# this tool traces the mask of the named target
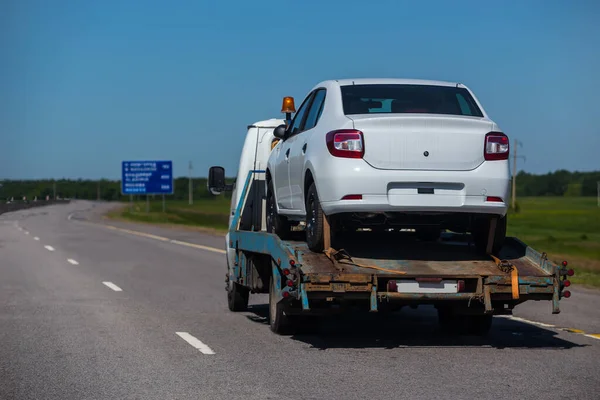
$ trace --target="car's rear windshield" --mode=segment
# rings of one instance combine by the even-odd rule
[[[398,113],[416,113],[443,114],[482,117],[482,112],[466,88],[430,85],[410,84],[362,84],[360,85],[350,85],[341,87],[344,115],[365,114]]]

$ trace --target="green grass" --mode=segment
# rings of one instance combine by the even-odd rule
[[[519,238],[536,250],[547,252],[550,259],[556,262],[567,260],[576,271],[576,275],[571,279],[573,283],[582,283],[600,287],[600,209],[597,205],[597,199],[592,197],[536,197],[519,199],[520,213],[510,213],[508,221],[508,234]]]
[[[597,198],[569,197],[536,197],[519,199],[520,213],[510,213],[508,223],[508,234],[519,238],[536,250],[547,252],[550,259],[558,263],[566,259],[576,271],[576,275],[571,279],[573,283],[585,284],[600,287],[600,210],[597,206]],[[220,232],[226,232],[231,201],[222,195],[212,198],[195,200],[193,205],[188,205],[187,201],[167,201],[166,213],[162,213],[162,204],[159,198],[150,202],[150,213],[146,213],[146,202],[135,202],[132,212],[127,206],[110,214],[109,217],[147,223],[177,225],[206,228]]]
[[[230,203],[230,199],[223,196],[217,196],[219,197],[198,199],[194,200],[193,204],[189,205],[187,201],[166,201],[166,205],[165,212],[162,211],[162,203],[160,199],[150,200],[150,212],[146,212],[146,201],[133,202],[133,208],[128,204],[123,207],[108,214],[108,218],[119,219],[123,219],[138,222],[155,224],[176,225],[182,225],[192,227],[196,227],[223,232],[227,231]]]

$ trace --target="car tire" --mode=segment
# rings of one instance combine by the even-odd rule
[[[324,214],[322,210],[315,184],[312,183],[307,193],[306,200],[306,240],[308,247],[311,251],[318,253],[324,251]]]
[[[289,238],[291,231],[291,227],[289,221],[284,217],[278,214],[277,210],[273,185],[272,181],[269,181],[267,190],[266,213],[267,211],[266,219],[267,231],[270,233],[276,234],[280,239],[285,240]]]
[[[487,219],[477,223],[475,228],[472,232],[475,245],[478,251],[483,254],[487,253],[489,234],[491,219]],[[497,219],[495,234],[494,235],[491,254],[494,255],[498,255],[503,246],[506,237],[507,225],[507,216],[505,216]]]

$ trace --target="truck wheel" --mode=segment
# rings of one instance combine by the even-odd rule
[[[228,306],[230,311],[238,312],[247,310],[249,299],[249,290],[246,288],[232,281],[227,292],[228,302]]]
[[[271,331],[278,334],[282,335],[290,333],[292,324],[288,316],[285,315],[284,311],[284,307],[280,300],[277,296],[275,292],[275,279],[280,279],[277,277],[272,277],[271,279],[269,297],[269,322]]]
[[[321,207],[315,184],[312,183],[307,193],[306,206],[306,241],[310,250],[318,253],[324,251],[324,219],[325,217]]]
[[[291,230],[290,224],[287,218],[283,217],[278,214],[276,205],[273,184],[271,180],[268,185],[267,194],[267,205],[266,203],[267,213],[266,218],[267,232],[275,234],[283,240],[289,238]]]
[[[491,219],[486,219],[477,223],[475,229],[473,229],[472,233],[476,248],[480,253],[485,254],[487,251]],[[492,246],[492,254],[497,256],[503,246],[505,240],[507,227],[507,216],[497,219],[496,228]]]

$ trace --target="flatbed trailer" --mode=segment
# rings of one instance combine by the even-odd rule
[[[421,242],[410,232],[357,232],[350,235],[339,250],[331,249],[322,254],[311,252],[302,240],[285,241],[265,231],[265,217],[264,170],[252,170],[247,176],[239,203],[232,219],[229,234],[229,247],[235,249],[235,262],[229,263],[226,278],[229,306],[233,312],[247,309],[249,293],[269,293],[270,326],[275,333],[287,333],[308,322],[305,316],[325,315],[350,308],[372,312],[393,311],[405,306],[414,307],[423,304],[431,304],[437,307],[440,325],[447,331],[469,334],[486,334],[490,328],[493,315],[510,315],[515,306],[526,301],[550,301],[552,314],[560,313],[559,300],[570,297],[568,276],[574,275],[573,269],[567,269],[567,262],[557,265],[551,262],[544,253],[540,253],[513,236],[507,238],[498,257],[477,254],[468,234],[444,233],[438,242]]]

